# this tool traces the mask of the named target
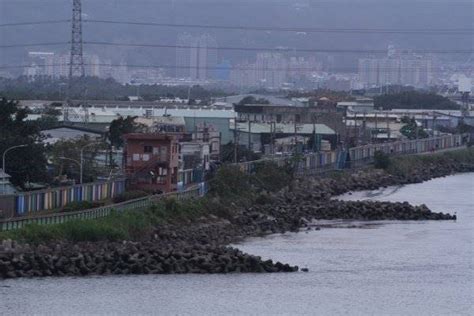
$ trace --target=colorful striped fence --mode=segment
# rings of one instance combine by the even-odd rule
[[[203,170],[201,169],[187,169],[179,172],[178,181],[181,182],[184,187],[189,186],[187,185],[198,183],[202,181],[203,177]]]
[[[328,151],[305,154],[300,157],[297,168],[299,173],[309,173],[311,174],[350,167],[357,167],[372,162],[374,155],[376,151],[381,151],[391,155],[397,155],[423,153],[428,152],[463,146],[463,135],[443,135],[443,136],[414,140],[409,140],[377,144],[372,144],[350,148],[349,150]],[[253,173],[258,163],[266,162],[270,161],[275,163],[279,166],[283,166],[292,157],[267,158],[255,161],[239,163],[236,164],[241,171],[248,173]]]
[[[462,146],[462,135],[446,135],[442,136],[423,139],[401,141],[378,144],[373,144],[356,147],[349,149],[350,161],[370,160],[374,155],[376,151],[381,151],[387,154],[397,155],[406,154],[422,153],[440,150]]]
[[[87,210],[73,212],[26,216],[17,218],[0,221],[0,231],[7,231],[21,228],[29,224],[36,224],[43,225],[64,223],[64,222],[76,220],[85,220],[101,218],[110,215],[114,211],[121,212],[129,210],[137,210],[149,207],[160,200],[167,197],[173,197],[179,200],[202,197],[207,193],[208,187],[207,183],[203,182],[194,187],[182,192],[174,192],[158,195],[154,195],[109,205]]]
[[[69,203],[79,201],[97,201],[105,199],[112,198],[125,191],[125,179],[119,179],[107,182],[98,182],[72,186],[55,188],[45,190],[28,192],[21,193],[15,196],[15,214],[21,216],[33,214],[33,213],[48,210],[57,209],[63,207]]]

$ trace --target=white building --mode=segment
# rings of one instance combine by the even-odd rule
[[[203,81],[215,79],[215,68],[217,64],[217,43],[215,39],[207,33],[198,37],[185,33],[178,36],[176,52],[176,78],[189,78],[195,80],[201,80]]]
[[[366,88],[374,87],[378,87],[386,85],[408,85],[416,87],[427,87],[432,81],[432,62],[430,58],[404,53],[398,53],[391,47],[389,47],[388,56],[381,58],[367,58],[359,59],[358,66],[359,80]]]
[[[30,66],[26,68],[23,74],[31,78],[42,76],[47,76],[57,78],[68,77],[69,75],[70,54],[66,53],[57,54],[53,52],[28,52],[28,58]],[[83,55],[85,75],[90,76],[100,77],[101,74],[100,69],[100,58],[96,55]]]

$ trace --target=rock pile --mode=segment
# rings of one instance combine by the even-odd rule
[[[0,278],[91,275],[150,274],[215,273],[248,272],[295,272],[299,268],[270,260],[264,261],[259,257],[243,253],[237,249],[229,247],[214,247],[197,245],[177,249],[173,248],[167,249],[156,243],[149,241],[136,243],[132,242],[116,243],[103,242],[99,243],[84,243],[73,245],[67,243],[35,246],[28,251],[17,252],[13,251],[0,253]]]

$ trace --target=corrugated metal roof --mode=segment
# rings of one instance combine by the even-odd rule
[[[271,106],[290,106],[301,107],[305,105],[302,102],[281,97],[270,96],[266,95],[254,94],[243,94],[241,95],[237,95],[220,98],[216,99],[217,102],[224,102],[230,104],[238,104],[242,100],[247,97],[253,97],[256,99],[264,99],[268,100]]]
[[[271,123],[251,123],[250,129],[251,133],[259,134],[262,133],[272,133]],[[294,124],[275,123],[275,133],[290,134],[295,133],[295,128]],[[314,129],[313,124],[297,124],[296,129],[296,134],[312,134]],[[326,125],[322,124],[315,124],[317,134],[336,135],[335,131]],[[246,122],[242,123],[237,123],[237,127],[239,131],[244,132],[248,132],[249,128],[249,124]],[[232,123],[231,125],[231,129],[235,129]]]

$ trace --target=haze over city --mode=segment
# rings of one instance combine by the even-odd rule
[[[191,78],[188,84],[214,81],[235,86],[261,86],[278,89],[286,84],[293,87],[324,86],[328,80],[345,82],[333,84],[335,88],[346,90],[356,87],[379,85],[363,73],[364,59],[382,59],[387,57],[391,49],[405,52],[405,58],[423,60],[421,72],[443,72],[441,78],[428,78],[418,85],[442,84],[453,72],[472,70],[472,3],[464,1],[216,1],[84,1],[82,10],[84,51],[86,63],[98,66],[89,68],[87,75],[113,77],[122,83],[168,83],[170,78]],[[61,57],[68,54],[70,35],[69,23],[63,21],[70,19],[69,1],[48,0],[40,1],[16,1],[2,0],[1,5],[1,24],[55,20],[56,24],[12,26],[0,28],[0,45],[10,46],[1,50],[0,55],[4,68],[0,70],[6,76],[28,75],[28,70],[12,66],[41,63],[28,53],[43,52],[54,53],[57,57],[49,63],[61,64]],[[197,45],[216,48],[202,53],[211,55],[198,62],[194,62],[179,57]],[[271,80],[268,75],[250,74],[244,70],[259,68],[269,68],[277,78]],[[378,67],[392,71],[396,64],[375,61]],[[56,76],[66,74],[67,58],[63,59],[64,70],[48,71]],[[379,84],[415,84],[399,79],[396,83],[391,78]],[[199,75],[190,73],[191,67],[208,68]],[[198,45],[198,38],[207,38]],[[412,63],[406,66],[411,69],[415,67]],[[126,64],[135,68],[125,68]]]

